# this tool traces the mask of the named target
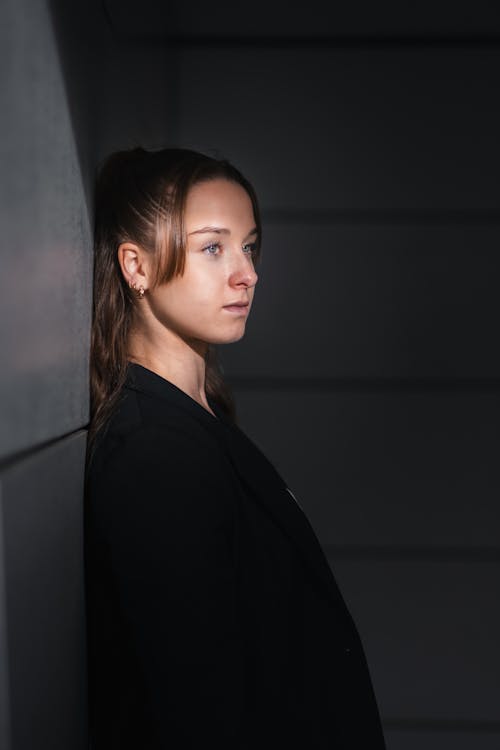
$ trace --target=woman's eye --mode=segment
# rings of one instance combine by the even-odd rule
[[[217,255],[220,248],[220,244],[218,243],[213,243],[209,245],[204,247],[203,250],[205,252],[209,255]]]
[[[256,247],[256,243],[248,243],[243,246],[243,251],[247,254],[252,255],[255,253]]]

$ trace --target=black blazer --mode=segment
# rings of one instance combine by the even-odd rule
[[[248,750],[279,748],[377,750],[385,745],[362,645],[315,534],[282,478],[254,444],[211,402],[216,418],[174,385],[141,366],[131,365],[121,401],[97,447],[89,467],[85,508],[85,540],[88,629],[90,730],[93,750],[220,748]]]

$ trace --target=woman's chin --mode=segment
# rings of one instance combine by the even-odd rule
[[[240,330],[231,332],[232,333],[219,337],[218,339],[211,342],[212,343],[220,345],[235,343],[243,338],[245,331],[244,325]]]

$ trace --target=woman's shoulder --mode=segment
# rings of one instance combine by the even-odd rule
[[[188,448],[194,453],[217,449],[217,441],[208,429],[189,413],[167,399],[162,400],[125,386],[121,392],[111,416],[96,438],[92,456],[92,464],[100,464],[110,460],[118,450],[123,456],[132,450],[136,456],[143,453],[150,456],[160,452],[164,461],[170,457],[169,464],[175,452],[183,452]]]
[[[212,417],[208,420],[199,417],[196,411],[183,408],[174,400],[163,398],[128,387],[124,387],[111,417],[96,438],[88,461],[87,480],[91,486],[109,482],[116,474],[133,469],[151,477],[170,477],[170,481],[194,473],[208,481],[218,477],[219,483],[230,466],[217,429],[216,419]],[[213,429],[210,420],[214,422]]]

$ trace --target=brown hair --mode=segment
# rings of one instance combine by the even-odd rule
[[[252,186],[235,167],[226,160],[216,159],[191,150],[172,148],[150,151],[137,147],[133,149],[112,153],[101,166],[96,184],[95,228],[94,293],[90,377],[91,399],[91,422],[89,437],[90,444],[110,417],[125,381],[128,362],[128,342],[137,296],[128,286],[121,272],[117,256],[118,245],[126,241],[134,242],[156,257],[156,284],[162,284],[183,273],[185,260],[184,210],[188,191],[195,184],[222,177],[239,184],[246,190],[251,200],[258,232],[255,258],[259,256],[261,231],[260,215],[256,194]],[[209,346],[206,361],[205,387],[208,396],[221,406],[230,418],[235,419],[234,403],[229,388],[224,382],[213,347]]]

